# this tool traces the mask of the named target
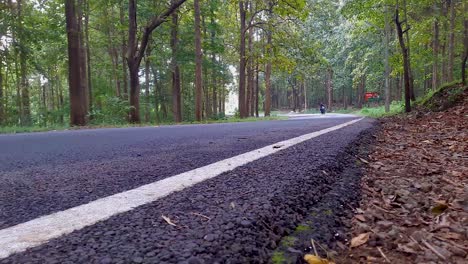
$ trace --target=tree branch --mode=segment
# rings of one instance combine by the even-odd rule
[[[168,9],[158,16],[152,19],[149,23],[144,29],[142,38],[138,52],[135,58],[139,66],[144,55],[145,50],[147,45],[148,45],[149,38],[152,32],[163,23],[164,23],[169,16],[187,0],[177,0],[173,2],[172,2]]]

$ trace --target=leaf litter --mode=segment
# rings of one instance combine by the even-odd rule
[[[338,263],[468,263],[468,97],[465,90],[465,98],[457,105],[443,112],[429,112],[417,111],[413,113],[383,119],[380,132],[376,136],[376,143],[370,155],[358,158],[366,169],[362,181],[362,199],[359,207],[354,211],[356,215],[352,221],[351,234],[352,240],[336,259]]]

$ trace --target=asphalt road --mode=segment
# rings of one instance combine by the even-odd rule
[[[58,238],[38,247],[1,259],[0,263],[164,263],[213,263],[217,262],[226,263],[265,262],[270,256],[275,244],[306,212],[308,207],[320,202],[320,198],[338,179],[327,179],[326,175],[317,172],[332,165],[351,143],[374,124],[372,120],[365,119],[350,126],[325,134],[245,165],[206,181],[130,211]],[[351,116],[293,117],[289,120],[241,123],[68,131],[0,136],[0,230],[71,208],[111,195],[123,192],[278,142],[345,123],[356,118]],[[169,216],[177,225],[169,225],[160,215]],[[269,228],[262,226],[260,222],[269,223]]]

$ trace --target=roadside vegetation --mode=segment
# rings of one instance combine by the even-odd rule
[[[410,114],[404,114],[383,118],[380,132],[376,136],[375,144],[369,155],[360,154],[359,161],[365,169],[362,181],[362,201],[353,218],[349,245],[341,249],[341,253],[336,263],[370,262],[375,263],[464,263],[468,254],[468,240],[466,236],[467,203],[468,197],[466,192],[468,169],[461,161],[468,147],[468,126],[466,120],[468,113],[468,87],[456,82],[442,87],[418,102],[416,111]]]
[[[270,117],[273,110],[286,109],[290,111],[314,113],[322,102],[332,112],[341,108],[359,110],[357,114],[375,117],[391,115],[401,110],[396,101],[402,101],[406,112],[411,111],[411,103],[444,84],[465,77],[468,33],[466,20],[467,4],[461,0],[443,1],[348,0],[344,1],[312,0],[285,0],[277,1],[243,0],[239,1],[197,0],[138,1],[120,1],[87,0],[47,1],[20,0],[3,2],[0,11],[0,125],[3,131],[29,131],[57,129],[79,126],[122,126],[129,125],[204,122],[216,122],[234,108],[238,108],[238,117],[243,119],[258,116],[259,111]],[[386,105],[385,110],[364,107],[367,103],[375,104],[376,96],[381,99],[378,105]]]

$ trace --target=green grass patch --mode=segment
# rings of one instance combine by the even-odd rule
[[[284,253],[279,251],[275,251],[272,256],[271,261],[274,264],[279,264],[284,263],[286,259],[285,258]]]
[[[370,117],[374,118],[378,118],[391,116],[399,114],[404,112],[404,105],[401,104],[401,102],[395,102],[390,105],[390,110],[389,112],[385,112],[385,106],[374,107],[368,108],[367,107],[353,112],[352,113],[357,115]]]
[[[23,127],[19,126],[14,126],[0,127],[0,134],[6,134],[25,133],[36,132],[57,131],[70,129],[70,127],[65,125],[57,125],[55,126],[46,127],[34,126]]]
[[[141,127],[152,126],[159,126],[174,125],[177,123],[169,122],[166,122],[158,124],[151,123],[133,124],[117,124],[97,123],[91,124],[87,126],[81,127],[71,127],[68,125],[54,125],[45,127],[37,126],[29,126],[25,127],[17,126],[8,126],[0,127],[0,134],[9,134],[24,133],[39,132],[56,131],[71,130],[88,129],[111,128]],[[186,122],[180,123],[181,125],[200,124],[225,123],[250,122],[264,121],[279,120],[287,119],[287,117],[269,116],[271,117],[252,117],[241,119],[242,118],[230,117],[226,118],[217,120],[207,120],[200,122]]]
[[[306,225],[300,225],[296,227],[296,232],[301,232],[310,231],[311,229],[312,228]]]
[[[289,236],[284,237],[281,241],[281,244],[286,247],[292,247],[295,243],[297,239],[295,237]]]
[[[460,81],[455,81],[443,85],[435,91],[430,91],[424,96],[418,99],[415,103],[415,105],[433,111],[443,111],[449,108],[455,106],[459,101],[463,100],[464,94],[468,89],[468,87],[463,87]]]

